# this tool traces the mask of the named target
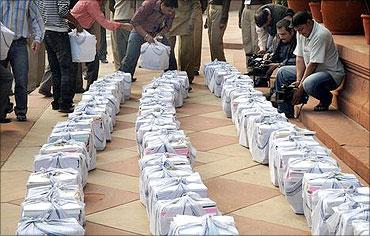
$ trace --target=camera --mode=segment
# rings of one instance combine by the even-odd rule
[[[269,64],[272,63],[268,60],[266,60],[262,57],[257,55],[252,55],[248,60],[248,65],[249,71],[247,75],[253,77],[254,83],[256,87],[267,87],[267,81],[268,79],[266,75],[269,68]]]
[[[289,85],[282,85],[279,91],[276,91],[276,102],[277,104],[286,103],[291,103],[293,99],[294,94],[297,89],[293,84]],[[306,104],[308,101],[309,96],[304,92],[300,99],[299,104]]]

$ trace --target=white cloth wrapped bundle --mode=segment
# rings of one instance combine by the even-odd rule
[[[268,164],[269,156],[268,158],[269,150],[269,139],[272,132],[277,130],[291,126],[284,114],[278,113],[266,113],[261,115],[248,117],[247,136],[251,154],[252,154],[252,159],[257,162],[263,164]]]
[[[139,150],[142,157],[145,154],[144,149],[148,147],[148,144],[153,142],[154,141],[162,139],[165,140],[172,140],[177,139],[186,140],[187,138],[185,132],[182,130],[159,130],[155,131],[147,132],[143,135],[142,142],[139,146]],[[173,151],[169,151],[169,152],[174,153],[175,150],[171,150]]]
[[[47,186],[51,185],[58,184],[76,185],[83,186],[82,177],[81,178],[81,173],[76,170],[71,168],[61,169],[60,169],[51,168],[46,170],[44,169],[34,173],[31,173],[28,179],[27,183],[27,187],[28,189],[42,186]]]
[[[130,73],[126,73],[121,71],[117,71],[110,75],[106,76],[105,76],[104,80],[112,81],[118,81],[116,80],[122,81],[123,86],[121,91],[123,96],[122,99],[124,99],[120,102],[123,103],[125,99],[126,100],[129,100],[131,96],[132,77]]]
[[[339,173],[327,172],[329,173],[324,173],[320,174],[316,173],[305,173],[303,177],[302,185],[303,191],[302,189],[303,206],[304,214],[306,218],[309,227],[311,227],[312,201],[312,195],[317,191],[323,189],[338,189],[342,188],[344,189],[352,187],[361,187],[361,184],[355,175],[351,174]]]
[[[239,138],[239,144],[243,146],[248,148],[249,147],[248,132],[248,120],[255,116],[255,117],[259,117],[263,114],[278,114],[277,109],[272,107],[265,107],[255,106],[251,103],[249,104],[240,104],[236,113],[237,115],[236,119],[235,120],[235,125],[237,129],[237,134]]]
[[[54,128],[64,127],[62,126],[83,128],[89,124],[90,124],[92,130],[92,134],[94,138],[94,145],[97,151],[98,150],[103,150],[105,149],[107,138],[106,140],[105,127],[109,125],[104,123],[105,122],[102,115],[89,115],[84,112],[77,112],[69,115],[68,119],[69,120],[64,123],[64,122],[57,123],[56,127]]]
[[[200,197],[197,193],[190,192],[178,198],[167,200],[159,200],[153,208],[149,218],[150,224],[150,232],[154,235],[167,235],[169,230],[170,223],[176,215],[183,215],[202,216],[207,214],[214,215],[218,215],[219,213],[217,208],[216,203],[208,198],[204,198]]]
[[[221,97],[222,87],[223,83],[225,78],[231,77],[235,75],[239,75],[241,74],[236,68],[230,67],[232,68],[224,69],[219,69],[214,72],[213,77],[209,85],[210,89],[215,95],[217,97]]]
[[[60,139],[55,142],[46,144],[43,145],[40,150],[40,154],[48,154],[62,152],[72,152],[79,153],[83,154],[86,158],[88,166],[88,171],[92,170],[96,168],[96,156],[91,157],[87,150],[85,145],[84,143],[73,140],[68,140]]]
[[[84,106],[78,108],[78,111],[76,108],[74,112],[69,115],[69,118],[72,118],[80,116],[85,117],[97,119],[97,120],[101,120],[101,124],[104,128],[104,133],[106,141],[107,140],[111,140],[112,136],[111,137],[111,133],[113,130],[113,124],[111,119],[109,115],[105,112],[106,110],[105,108],[93,107],[84,105]]]
[[[141,115],[137,117],[135,125],[135,131],[138,132],[142,124],[146,124],[155,123],[160,125],[161,124],[175,123],[180,124],[178,120],[177,122],[176,116],[171,113],[167,113],[163,112],[164,113],[146,113],[145,115]]]
[[[156,137],[158,138],[154,139],[149,139],[145,141],[147,142],[143,142],[143,152],[141,156],[150,154],[159,153],[164,153],[166,152],[175,153],[179,155],[184,155],[188,157],[190,161],[191,164],[193,164],[196,156],[196,150],[188,140],[185,136],[180,136],[171,134],[169,135],[161,135]]]
[[[272,108],[272,106],[271,102],[267,101],[265,97],[263,96],[255,96],[251,97],[248,93],[247,95],[244,95],[233,98],[231,98],[231,114],[233,123],[236,124],[236,120],[238,116],[238,113],[242,110],[244,106],[249,108],[251,107],[255,107]]]
[[[113,95],[112,94],[104,93],[97,91],[98,92],[89,91],[85,91],[82,96],[81,101],[82,102],[96,101],[97,104],[101,105],[105,105],[109,106],[112,110],[112,115],[117,115],[120,111],[120,103],[121,99],[119,97],[119,99]]]
[[[236,97],[245,96],[254,97],[263,96],[263,93],[257,90],[256,90],[248,85],[247,86],[243,85],[243,86],[232,87],[224,89],[224,95],[221,99],[223,110],[227,117],[230,118],[232,117],[231,104],[231,100],[238,98]],[[231,86],[233,85],[228,85]]]
[[[118,83],[108,81],[108,80],[101,79],[96,81],[88,88],[90,89],[83,94],[92,94],[97,93],[106,95],[110,95],[114,96],[115,99],[120,100],[122,97],[122,91],[120,91],[120,84]]]
[[[99,80],[95,81],[95,83],[100,85],[97,87],[104,87],[104,84],[113,85],[117,86],[118,90],[118,92],[117,90],[119,96],[117,98],[121,99],[119,101],[120,103],[124,103],[125,99],[124,92],[124,83],[123,78],[119,78],[118,76],[114,76],[115,72],[114,74],[106,75],[102,77]],[[132,76],[128,73],[127,73],[130,77]],[[130,79],[130,84],[131,82],[131,78]],[[122,71],[121,73],[123,73]]]
[[[21,218],[39,218],[49,213],[50,214],[49,219],[58,219],[75,218],[81,225],[85,225],[85,204],[81,201],[60,197],[55,197],[49,198],[41,196],[39,198],[35,197],[25,199],[25,201],[21,205]]]
[[[178,130],[179,128],[179,123],[171,122],[167,122],[169,123],[148,123],[142,124],[136,134],[136,139],[138,144],[141,145],[142,145],[143,138],[146,132],[153,132],[161,130],[169,130],[167,131],[174,130]]]
[[[356,189],[333,189],[319,190],[314,193],[313,198],[313,202],[318,202],[315,204],[313,204],[312,219],[312,227],[311,229],[312,235],[329,235],[328,223],[327,221],[330,216],[334,214],[333,208],[347,202],[361,203],[369,205],[370,203],[370,191],[369,187],[361,187]]]
[[[188,96],[188,91],[190,86],[188,77],[186,71],[167,71],[162,74],[162,78],[170,78],[173,80],[178,81],[181,83],[183,95],[183,98],[187,98]]]
[[[176,165],[172,163],[170,159],[168,159],[162,164],[154,166],[148,166],[143,169],[140,175],[139,182],[140,201],[146,206],[147,204],[147,199],[149,195],[148,188],[149,182],[154,179],[160,179],[174,177],[190,176],[193,172],[192,169],[190,165]]]
[[[161,77],[154,79],[153,82],[165,85],[168,84],[169,84],[173,85],[174,91],[174,96],[175,98],[174,103],[175,107],[181,107],[183,104],[184,99],[187,97],[187,93],[183,90],[185,90],[185,86],[182,85],[181,81],[176,80],[170,77]]]
[[[186,178],[169,178],[163,180],[161,184],[156,185],[152,185],[148,192],[147,212],[149,213],[152,212],[152,208],[154,207],[158,200],[167,200],[176,198],[180,197],[186,193],[190,192],[194,192],[200,195],[201,197],[206,198],[208,195],[208,189],[203,182],[191,182],[186,180]]]
[[[353,230],[352,223],[355,220],[365,220],[369,221],[370,205],[353,203],[354,202],[347,202],[333,208],[334,213],[327,219],[327,223],[330,235],[342,235],[344,236],[353,234]]]
[[[53,197],[62,198],[72,199],[83,202],[84,200],[84,195],[82,187],[79,185],[75,185],[61,184],[57,183],[53,185],[48,185],[36,187],[31,188],[27,190],[26,199],[38,198],[42,197],[53,198]]]
[[[295,136],[299,137],[303,136],[311,136],[311,137],[315,135],[315,132],[300,128],[297,126],[293,125],[292,127],[289,127],[272,132],[270,136],[269,147],[269,167],[271,183],[275,186],[279,186],[277,167],[281,164],[277,162],[277,149],[279,148],[283,138],[287,138]],[[319,145],[319,143],[316,144]]]
[[[297,214],[303,214],[302,184],[303,177],[304,173],[316,173],[335,172],[339,172],[340,170],[337,163],[334,159],[329,156],[310,156],[303,159],[299,158],[293,158],[289,159],[286,171],[284,175],[284,189],[285,195],[294,212]]]
[[[189,159],[185,156],[175,154],[171,153],[155,153],[157,154],[145,155],[140,159],[138,160],[140,173],[146,167],[150,166],[154,166],[164,164],[164,163],[167,159],[171,161],[174,165],[190,165]]]
[[[80,101],[78,105],[76,106],[75,111],[78,112],[82,112],[91,109],[93,114],[100,113],[100,112],[105,114],[108,118],[109,129],[110,133],[113,131],[113,128],[115,124],[116,116],[116,115],[113,109],[108,105],[109,101],[102,102],[94,100],[95,99],[91,99],[88,101]]]
[[[370,222],[365,220],[354,220],[352,223],[353,231],[353,235],[356,236],[365,236],[370,235]]]
[[[48,154],[43,154],[35,156],[34,163],[34,173],[43,170],[41,169],[58,168],[63,169],[67,168],[71,168],[77,170],[81,175],[82,181],[82,185],[85,186],[87,181],[88,169],[88,162],[86,158],[83,154],[79,153],[69,152],[58,152],[54,153]]]
[[[201,217],[181,215],[176,215],[178,216],[174,217],[170,227],[168,235],[174,235],[172,236],[183,235],[200,235],[198,236],[211,235],[213,236],[218,235],[239,235],[239,233],[235,226],[234,218],[230,216],[216,216],[206,215]]]
[[[86,233],[84,229],[75,218],[57,219],[42,219],[22,218],[18,224],[17,229],[15,235],[39,235],[43,236],[54,235],[68,235],[73,236],[77,235],[82,236]]]
[[[204,69],[205,81],[205,85],[208,86],[213,76],[214,71],[218,68],[225,67],[230,67],[231,65],[226,62],[222,61],[218,61],[217,58],[215,61],[205,64]]]
[[[143,68],[151,70],[165,70],[169,68],[169,61],[171,49],[170,47],[156,40],[155,39],[155,43],[151,43],[147,42],[143,44],[142,45],[140,51],[141,52],[140,57],[139,64],[141,68]]]

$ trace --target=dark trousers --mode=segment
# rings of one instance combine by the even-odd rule
[[[99,55],[99,60],[106,60],[107,58],[107,46],[106,33],[106,29],[103,27],[101,27],[101,35],[100,48],[99,53],[98,57]]]
[[[45,33],[45,41],[48,58],[50,67],[52,72],[53,90],[53,94],[54,100],[52,103],[60,108],[69,108],[73,103],[73,99],[75,92],[75,83],[76,85],[74,66],[73,67],[72,58],[69,37],[67,32],[62,32],[48,31],[48,29]]]
[[[28,57],[27,42],[26,38],[19,38],[21,39],[14,40],[11,45],[8,54],[8,58],[4,61],[2,61],[2,65],[6,68],[10,62],[14,76],[15,80],[15,96],[16,106],[14,110],[16,115],[24,115],[27,113],[28,93],[27,95],[28,76],[29,66],[28,61]]]
[[[0,119],[4,119],[6,116],[6,110],[8,106],[9,100],[9,96],[8,96],[11,89],[13,78],[12,74],[2,65],[0,63]]]

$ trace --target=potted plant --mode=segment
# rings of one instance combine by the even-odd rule
[[[321,0],[321,11],[324,25],[334,34],[362,34],[363,30],[361,22],[361,14],[363,11],[363,0]]]
[[[288,6],[291,9],[295,11],[293,12],[304,11],[309,11],[310,9],[309,4],[309,0],[287,0]]]
[[[309,5],[312,16],[315,20],[317,22],[322,23],[321,5],[321,0],[310,0]]]
[[[366,11],[364,15],[363,13],[361,16],[363,22],[363,26],[365,35],[365,38],[367,45],[370,45],[370,9],[369,2],[366,0],[364,0],[365,8]]]

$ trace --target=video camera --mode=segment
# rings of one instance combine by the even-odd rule
[[[271,61],[267,59],[267,60],[263,58],[263,56],[253,54],[248,60],[248,68],[252,68],[251,69],[248,73],[249,76],[265,76],[268,69],[269,69],[269,65],[271,62]]]
[[[289,85],[282,85],[280,90],[278,91],[276,91],[276,102],[277,104],[286,103],[291,103],[293,99],[294,94],[297,89],[293,84]],[[300,104],[305,104],[308,102],[309,96],[304,92],[299,103]]]

